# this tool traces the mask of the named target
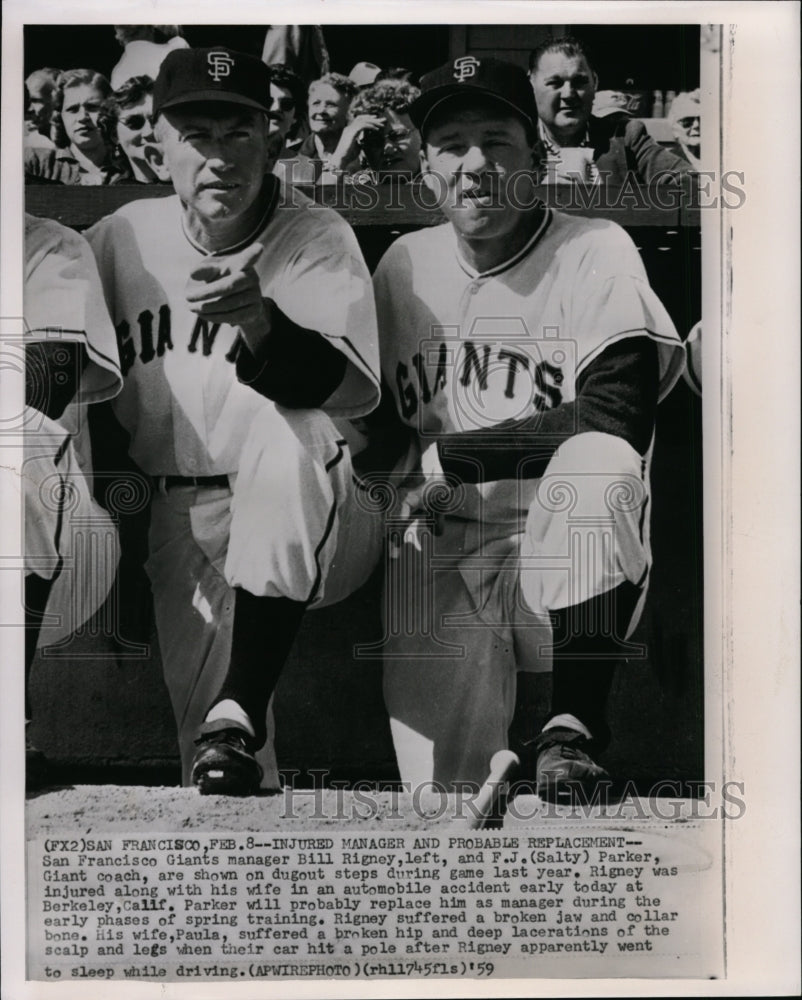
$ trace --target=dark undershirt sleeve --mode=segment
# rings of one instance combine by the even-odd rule
[[[74,397],[78,389],[81,373],[89,359],[83,344],[73,341],[33,341],[25,344],[25,392],[26,404],[37,409],[51,419],[57,420]]]
[[[367,436],[368,443],[364,450],[354,457],[354,466],[360,476],[381,473],[389,473],[408,451],[413,440],[414,431],[400,419],[390,388],[382,377],[380,401],[378,406],[366,416],[354,421]]]
[[[287,408],[315,408],[321,406],[339,386],[345,373],[347,362],[345,355],[330,343],[323,334],[298,326],[290,319],[269,299],[264,299],[270,318],[270,333],[263,352],[256,359],[244,344],[236,359],[236,371],[239,380],[262,395]]]
[[[438,453],[443,471],[467,483],[476,483],[519,478],[539,478],[557,448],[570,437],[586,432],[595,431],[622,437],[641,455],[646,453],[652,438],[657,405],[659,372],[657,346],[649,337],[625,338],[609,347],[584,369],[578,379],[576,399],[522,420],[508,421],[490,428],[446,435],[438,438]]]

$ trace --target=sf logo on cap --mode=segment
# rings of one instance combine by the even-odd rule
[[[464,56],[455,60],[454,65],[454,77],[460,82],[475,76],[480,64],[479,60],[472,56]]]
[[[221,79],[230,75],[230,68],[234,65],[234,61],[226,52],[210,52],[207,57],[207,61],[209,66],[209,74],[216,83]]]

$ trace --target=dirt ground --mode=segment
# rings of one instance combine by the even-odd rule
[[[29,839],[56,833],[101,833],[210,831],[269,831],[289,834],[317,829],[352,831],[367,830],[395,831],[466,827],[471,808],[464,798],[434,794],[412,795],[399,791],[290,790],[247,798],[220,796],[201,797],[194,789],[111,785],[80,785],[46,790],[29,795],[26,811],[26,832]],[[681,821],[693,807],[688,800],[627,799],[602,807],[557,806],[541,802],[536,796],[524,794],[516,796],[502,822],[505,829],[540,826],[551,821],[586,819],[630,827],[633,820]]]
[[[29,838],[61,830],[79,830],[83,833],[204,830],[249,831],[279,830],[289,832],[327,827],[419,829],[445,822],[444,803],[413,804],[409,795],[381,792],[364,793],[364,802],[355,802],[353,794],[331,790],[281,792],[245,798],[225,796],[200,796],[194,788],[80,785],[40,792],[30,796],[27,805],[27,832]]]

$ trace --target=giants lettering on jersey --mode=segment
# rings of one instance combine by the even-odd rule
[[[398,336],[390,336],[387,344],[395,347],[394,366],[384,374],[391,381],[402,419],[424,433],[451,433],[493,426],[507,420],[522,420],[573,399],[576,370],[577,344],[561,334],[561,328],[555,325],[531,329],[522,317],[509,316],[475,316],[465,325],[438,324],[430,326],[426,338],[416,339],[409,337],[410,327],[399,324]]]
[[[573,394],[574,351],[571,344],[555,335],[536,340],[527,333],[514,335],[506,323],[503,332],[495,322],[473,325],[470,333],[480,335],[462,339],[449,328],[442,328],[444,337],[421,341],[415,354],[398,359],[392,377],[401,417],[421,430],[438,431],[459,431],[491,426],[507,419],[520,419],[559,405]]]
[[[475,345],[468,340],[463,346],[461,359],[455,367],[450,362],[450,352],[445,341],[439,345],[436,369],[431,384],[427,375],[423,352],[416,353],[408,363],[398,361],[395,379],[401,413],[404,419],[409,419],[415,415],[420,404],[428,405],[440,391],[447,389],[449,372],[452,367],[458,368],[458,380],[462,388],[482,393],[488,390],[492,364],[503,366],[505,380],[503,394],[506,399],[513,400],[523,385],[523,395],[536,411],[553,408],[562,402],[562,370],[544,360],[534,363],[526,354],[494,345]],[[518,378],[531,372],[532,378]]]
[[[139,353],[129,323],[126,319],[115,326],[121,363],[122,374],[126,375],[137,359],[144,364],[164,355],[166,350],[173,350],[170,307],[165,304],[158,309],[157,319],[151,310],[143,310],[137,318],[139,341]],[[221,324],[208,322],[197,316],[187,344],[187,350],[191,353],[201,351],[203,356],[210,356]],[[235,363],[244,342],[239,333],[224,358],[231,363]],[[154,319],[156,319],[156,327],[154,332]]]

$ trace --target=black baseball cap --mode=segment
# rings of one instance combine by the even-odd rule
[[[537,110],[531,84],[523,69],[511,63],[491,57],[486,58],[466,54],[424,75],[420,80],[421,95],[408,109],[409,116],[417,128],[422,131],[427,119],[434,109],[450,98],[474,93],[495,99],[509,107],[534,128],[537,122]]]
[[[270,97],[270,71],[260,59],[248,54],[218,46],[210,48],[192,48],[175,50],[168,54],[162,63],[154,85],[153,102],[154,118],[165,109],[189,103],[213,101],[240,105],[268,112]]]

